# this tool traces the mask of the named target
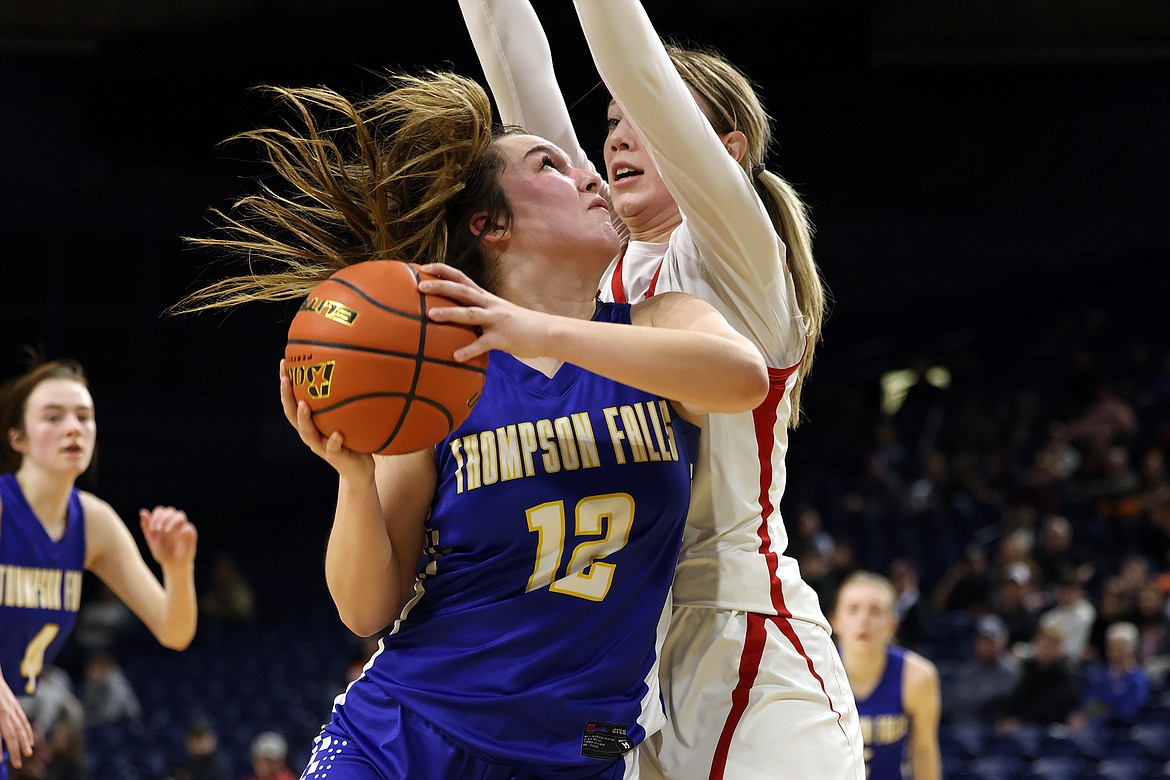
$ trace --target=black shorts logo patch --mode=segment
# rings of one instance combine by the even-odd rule
[[[588,722],[585,726],[582,738],[581,756],[589,758],[604,759],[614,759],[633,749],[633,744],[628,734],[628,727],[624,724],[617,724],[602,722]]]

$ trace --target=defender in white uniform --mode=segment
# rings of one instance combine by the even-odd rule
[[[607,300],[636,302],[663,290],[685,291],[707,300],[759,348],[771,368],[772,391],[754,412],[706,418],[694,478],[692,505],[674,587],[675,611],[663,654],[662,675],[670,723],[652,742],[655,755],[643,761],[670,778],[864,778],[863,748],[854,701],[815,592],[801,579],[796,561],[784,554],[788,539],[778,509],[784,486],[787,430],[794,417],[794,399],[817,335],[822,297],[811,255],[802,205],[785,182],[762,167],[767,127],[740,127],[718,104],[744,96],[712,95],[690,78],[688,82],[707,104],[701,109],[636,0],[576,0],[576,7],[597,66],[612,96],[605,156],[611,209],[627,242],[601,282],[600,293]],[[503,120],[550,138],[576,158],[575,165],[588,166],[554,76],[550,53],[538,18],[527,0],[459,0]],[[790,217],[780,221],[793,250],[789,259],[760,191]],[[802,292],[812,316],[801,314]]]

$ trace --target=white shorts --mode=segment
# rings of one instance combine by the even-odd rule
[[[666,727],[642,746],[641,777],[671,780],[746,780],[796,778],[811,780],[865,780],[863,745],[855,702],[839,656],[827,630],[817,623],[762,614],[694,607],[676,607],[663,651],[661,677],[668,718]]]

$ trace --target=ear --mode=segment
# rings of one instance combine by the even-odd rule
[[[7,433],[9,445],[14,451],[22,455],[27,454],[23,448],[26,440],[26,433],[20,429],[14,427],[8,429]]]
[[[473,234],[486,242],[495,243],[509,239],[512,232],[507,227],[489,224],[487,212],[479,212],[472,216],[469,222],[469,228]]]
[[[733,130],[723,135],[722,140],[729,153],[737,162],[741,162],[747,152],[748,142],[744,133],[738,130]]]

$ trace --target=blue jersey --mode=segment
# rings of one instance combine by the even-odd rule
[[[68,502],[66,529],[60,541],[51,539],[29,505],[14,474],[0,475],[0,663],[6,684],[16,696],[31,695],[45,666],[52,663],[72,630],[80,605],[86,553],[84,518],[79,493],[73,489]]]
[[[414,595],[365,672],[336,702],[334,719],[377,766],[379,751],[393,751],[394,736],[379,728],[378,709],[388,697],[428,723],[467,753],[541,777],[592,776],[662,726],[664,720],[657,680],[658,651],[668,620],[667,602],[689,503],[691,463],[697,450],[698,429],[676,416],[667,401],[564,363],[551,379],[502,352],[491,352],[483,395],[467,421],[436,448],[438,481]],[[594,320],[629,323],[629,305],[599,303]]]
[[[868,780],[902,780],[909,733],[910,719],[904,708],[902,693],[904,665],[906,650],[891,645],[886,651],[886,665],[881,678],[872,693],[866,699],[856,698],[860,718]]]

